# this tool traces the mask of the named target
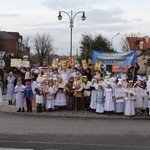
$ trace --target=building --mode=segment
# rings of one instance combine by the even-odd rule
[[[150,37],[146,36],[144,37],[126,37],[126,41],[124,51],[130,51],[135,50],[137,54],[137,62],[140,66],[140,70],[138,72],[141,74],[145,74],[149,75],[150,73],[150,65],[149,67],[150,63],[149,65],[150,57]]]
[[[0,31],[0,51],[6,51],[6,54],[11,54],[13,57],[14,53],[22,54],[24,51],[24,46],[22,42],[23,38],[18,32],[12,32]]]

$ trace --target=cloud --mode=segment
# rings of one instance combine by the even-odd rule
[[[18,17],[20,15],[16,14],[0,14],[0,19],[1,17],[5,18],[14,17]]]
[[[92,7],[90,6],[97,3],[99,3],[99,0],[95,0],[94,2],[95,2],[94,4],[93,1],[90,0],[82,1],[84,0],[80,1],[82,0],[50,0],[50,1],[48,0],[42,4],[44,4],[44,5],[50,9],[52,9],[56,10],[61,9],[70,10],[70,8],[73,9],[82,9],[80,8],[84,9],[88,7],[88,8]],[[105,0],[101,0],[103,1]]]
[[[111,9],[94,9],[87,12],[86,11],[87,20],[89,24],[108,24],[123,22],[121,23],[126,23],[129,21],[127,20],[122,18],[121,15],[125,14],[124,13],[124,11],[120,8],[115,8]]]

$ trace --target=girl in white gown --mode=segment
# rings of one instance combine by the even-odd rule
[[[98,85],[98,90],[96,94],[96,112],[99,113],[104,113],[104,91],[102,85]]]
[[[125,102],[125,111],[124,115],[129,116],[134,116],[135,114],[135,95],[134,88],[132,86],[132,82],[130,82],[129,84],[128,82],[127,88],[125,90],[125,98],[124,96]]]
[[[96,108],[96,104],[97,106],[96,102],[96,98],[98,87],[98,79],[99,78],[95,77],[92,79],[92,83],[91,90],[92,88],[91,92],[92,90],[91,95],[91,97],[90,108],[95,110]]]

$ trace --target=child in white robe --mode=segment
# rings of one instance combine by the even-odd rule
[[[46,103],[46,108],[50,111],[54,109],[54,103],[55,99],[54,101],[54,95],[56,91],[55,90],[54,86],[53,85],[53,81],[51,81],[53,80],[49,81],[47,86],[45,90],[47,102]]]
[[[104,91],[102,85],[98,85],[98,90],[96,94],[96,113],[104,113]]]
[[[122,114],[123,113],[124,113],[125,106],[124,97],[125,88],[123,87],[121,81],[119,81],[115,90],[115,96],[116,104],[115,102],[116,106],[115,109],[116,107],[116,113]]]
[[[55,108],[58,109],[67,105],[66,101],[65,90],[65,84],[62,79],[61,77],[58,77],[57,87],[57,91],[55,99]]]
[[[124,115],[129,116],[134,116],[135,114],[135,95],[134,88],[132,88],[132,84],[133,84],[131,81],[129,84],[128,82],[127,88],[125,90],[125,97],[124,95],[125,103],[125,111]]]
[[[25,103],[24,91],[25,87],[22,83],[21,78],[18,78],[17,85],[16,84],[14,92],[15,94],[16,102],[16,106],[18,110],[16,111],[18,112],[22,112],[20,111],[24,112],[24,101]]]
[[[92,82],[91,89],[91,97],[90,108],[94,110],[96,109],[96,104],[97,106],[96,102],[96,98],[98,87],[98,78],[95,76],[92,80],[91,84]]]
[[[40,112],[42,112],[43,98],[43,92],[41,84],[37,84],[37,87],[35,89],[36,95],[35,93],[35,98],[37,109],[37,113]]]
[[[108,82],[106,88],[104,90],[105,103],[104,104],[104,110],[106,111],[106,115],[107,113],[108,115],[112,113],[113,111],[114,113],[114,98],[115,100],[113,89],[111,86],[111,84],[112,83]]]

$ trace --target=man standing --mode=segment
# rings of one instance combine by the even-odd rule
[[[12,105],[13,96],[14,94],[14,90],[16,83],[16,79],[13,75],[13,72],[10,72],[8,77],[6,81],[7,87],[7,94],[8,104],[11,105]]]

